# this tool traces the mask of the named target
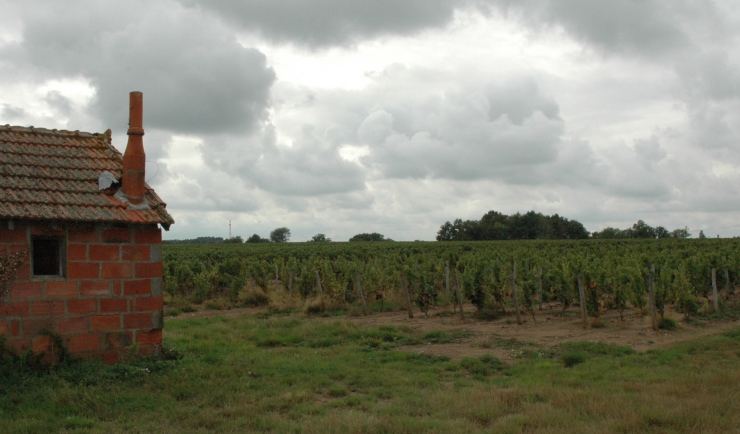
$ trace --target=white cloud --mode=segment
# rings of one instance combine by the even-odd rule
[[[100,132],[112,127],[114,144],[122,150],[126,144],[127,93],[136,89],[145,92],[145,142],[150,180],[177,220],[167,237],[226,236],[230,219],[238,235],[267,234],[276,227],[289,226],[296,242],[321,233],[339,241],[361,232],[379,232],[395,239],[433,239],[440,224],[455,218],[478,218],[491,209],[509,214],[533,210],[580,220],[593,230],[609,226],[627,227],[639,219],[665,227],[718,228],[717,233],[738,234],[732,226],[740,215],[738,172],[740,148],[740,10],[729,0],[695,0],[624,2],[581,0],[417,0],[404,2],[320,1],[254,2],[171,0],[117,2],[84,0],[15,2],[0,0],[0,123]]]

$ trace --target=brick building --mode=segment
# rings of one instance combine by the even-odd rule
[[[108,363],[115,363],[134,345],[140,354],[157,353],[162,341],[163,317],[161,228],[167,229],[175,222],[165,209],[166,205],[145,182],[145,156],[143,148],[142,97],[141,92],[131,92],[130,99],[129,141],[123,157],[111,144],[111,131],[100,134],[7,126],[0,126],[0,257],[22,251],[27,252],[24,263],[0,303],[0,337],[15,350],[53,353],[52,336],[58,336],[71,354],[82,357],[100,357]]]

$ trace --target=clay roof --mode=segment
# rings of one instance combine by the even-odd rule
[[[0,126],[0,219],[13,220],[39,220],[158,224],[167,229],[175,222],[165,209],[166,205],[156,194],[152,188],[146,185],[145,202],[133,207],[121,194],[117,194],[118,186],[103,190],[99,189],[98,180],[103,172],[108,171],[120,183],[122,168],[122,154],[110,144],[111,136],[110,130],[102,134],[10,126]]]

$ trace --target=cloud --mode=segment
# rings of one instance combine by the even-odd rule
[[[317,196],[352,192],[364,189],[364,178],[360,167],[342,158],[339,152],[338,143],[334,142],[329,135],[316,130],[311,124],[305,124],[299,137],[291,137],[291,144],[278,144],[273,124],[265,124],[262,130],[248,137],[220,136],[205,140],[200,149],[206,164],[215,169],[223,171],[239,178],[247,184],[271,193],[286,196]]]
[[[10,120],[14,120],[23,118],[27,116],[27,112],[24,108],[8,104],[2,104],[2,108],[0,111],[0,115],[3,119]]]
[[[368,181],[385,178],[398,179],[440,179],[455,180],[498,179],[516,183],[537,184],[557,182],[557,171],[546,169],[558,162],[564,126],[556,100],[543,91],[533,77],[517,77],[460,84],[454,74],[405,67],[397,64],[371,77],[371,85],[359,90],[324,89],[307,89],[288,84],[277,83],[271,118],[263,123],[262,128],[248,136],[216,135],[206,137],[200,147],[203,161],[213,169],[223,171],[239,178],[247,185],[282,196],[320,196],[366,191]],[[355,158],[342,157],[342,150],[349,148],[363,150]],[[575,172],[564,170],[562,174]]]
[[[557,103],[530,77],[512,77],[507,79],[478,81],[470,78],[464,83],[459,82],[460,72],[431,71],[424,68],[407,68],[401,65],[391,65],[388,69],[371,77],[372,84],[360,90],[311,90],[310,104],[281,107],[276,114],[275,125],[307,118],[315,131],[330,131],[334,134],[328,139],[335,148],[345,145],[367,150],[358,160],[372,177],[466,179],[507,179],[517,182],[531,176],[521,174],[534,167],[551,163],[557,159],[558,147],[564,128]],[[293,100],[298,99],[296,89],[287,89]],[[284,89],[278,85],[278,94]]]
[[[376,0],[372,1],[360,0],[284,0],[277,2],[269,0],[261,0],[244,2],[235,0],[180,0],[183,4],[210,11],[225,20],[248,31],[259,33],[262,37],[275,42],[318,48],[349,45],[362,40],[387,35],[412,35],[426,29],[442,27],[452,21],[457,6],[466,4],[468,0]]]
[[[550,120],[560,120],[559,107],[552,96],[544,95],[535,80],[530,77],[524,77],[519,79],[490,86],[486,93],[487,103],[489,107],[489,116],[491,121],[496,120],[505,114],[515,125],[522,125],[524,120],[534,115],[537,110]]]
[[[508,214],[533,210],[581,220],[592,230],[607,224],[625,228],[641,218],[654,225],[699,227],[707,219],[717,219],[712,227],[731,226],[737,217],[740,180],[740,61],[735,48],[740,42],[739,13],[731,2],[700,0],[609,2],[601,0],[486,0],[332,1],[134,0],[125,3],[87,0],[15,2],[0,0],[0,117],[9,123],[98,131],[113,128],[115,146],[124,149],[128,91],[144,91],[148,183],[154,186],[178,221],[168,237],[224,236],[231,219],[241,235],[266,234],[277,226],[290,226],[296,242],[321,232],[338,241],[360,232],[380,232],[393,239],[431,239],[441,223],[456,218],[477,218],[492,208]]]
[[[657,163],[666,158],[667,154],[666,150],[661,147],[657,137],[654,136],[649,139],[641,139],[635,140],[634,148],[637,158],[643,162],[643,166],[651,167],[653,163]]]
[[[661,125],[657,114],[647,108],[659,99],[678,98],[679,103],[674,102],[675,110],[682,109],[685,117],[682,123],[673,126],[682,139],[675,149],[664,149],[662,155],[687,153],[686,145],[708,153],[714,158],[721,151],[737,150],[740,142],[740,60],[737,56],[736,46],[740,41],[740,27],[736,26],[740,15],[732,2],[708,0],[679,0],[668,3],[660,0],[650,0],[635,2],[622,2],[583,0],[488,0],[487,4],[527,27],[540,39],[561,30],[581,44],[585,49],[596,53],[596,57],[625,59],[619,67],[624,71],[625,62],[639,64],[643,71],[668,71],[673,75],[657,83],[644,75],[640,75],[653,90],[644,89],[643,94],[661,90],[647,99],[616,83],[613,89],[625,96],[610,99],[614,102],[626,98],[641,100],[639,107],[632,108],[654,119],[656,126]],[[636,194],[650,190],[635,180],[648,180],[641,175],[624,177],[623,187],[613,190],[620,194]],[[665,187],[654,187],[652,194],[670,193]],[[614,119],[602,119],[601,128],[610,123]],[[617,111],[610,107],[608,115],[613,116]],[[598,85],[603,95],[605,87],[603,82]],[[631,173],[632,169],[624,167],[625,173]],[[630,128],[628,124],[621,124],[622,129]],[[633,87],[644,86],[638,81]],[[636,150],[640,151],[641,145],[637,143]],[[651,186],[657,186],[662,184],[658,181]],[[610,156],[609,161],[619,161]]]
[[[275,72],[267,66],[266,57],[258,50],[241,46],[233,34],[218,21],[204,17],[167,0],[151,2],[131,1],[124,6],[87,0],[73,2],[44,2],[43,7],[25,9],[23,16],[24,23],[21,42],[0,47],[0,55],[35,73],[38,81],[49,75],[60,77],[85,77],[96,91],[90,109],[107,125],[125,125],[127,118],[127,94],[134,89],[145,93],[145,126],[183,133],[211,133],[217,131],[247,132],[265,117],[270,88],[275,80]],[[73,14],[64,14],[69,9],[77,11]]]
[[[73,104],[70,99],[61,94],[61,92],[57,91],[49,91],[46,96],[45,101],[49,106],[53,107],[56,112],[65,117],[70,116],[73,112]]]
[[[606,53],[617,53],[641,56],[647,58],[662,58],[693,47],[697,33],[721,38],[726,30],[722,18],[721,13],[713,1],[676,0],[669,3],[659,0],[647,0],[635,2],[615,2],[608,0],[486,0],[487,4],[519,20],[535,31],[556,27],[562,28],[578,40]]]

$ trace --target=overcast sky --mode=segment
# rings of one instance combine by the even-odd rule
[[[125,150],[129,91],[143,91],[147,177],[176,221],[164,238],[228,237],[230,219],[232,235],[267,237],[274,227],[290,227],[293,241],[306,241],[319,232],[340,242],[360,232],[378,232],[396,240],[433,240],[441,224],[454,218],[479,219],[486,211],[555,213],[582,222],[589,231],[629,227],[639,219],[671,229],[687,226],[695,237],[702,229],[708,236],[740,236],[740,3],[735,0],[242,0],[0,0],[0,124],[101,132],[111,127],[116,148]]]

